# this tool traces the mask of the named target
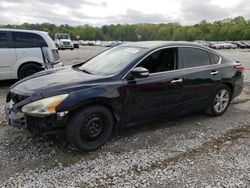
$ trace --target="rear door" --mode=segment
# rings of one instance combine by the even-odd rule
[[[0,63],[0,80],[9,79],[13,78],[12,77],[12,69],[14,64],[15,64],[17,57],[16,59],[16,54],[15,49],[10,47],[10,34],[11,33],[7,32],[0,31],[0,58],[1,56]]]
[[[183,103],[183,111],[191,111],[205,108],[207,104],[208,99],[216,85],[220,83],[221,75],[218,65],[215,61],[216,56],[212,57],[212,53],[204,49],[188,47],[183,47],[179,49],[179,50],[182,63],[181,64],[183,72],[184,77],[182,97]],[[217,62],[219,57],[217,55]]]

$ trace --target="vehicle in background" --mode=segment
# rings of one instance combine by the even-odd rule
[[[103,41],[101,45],[101,46],[106,47],[112,47],[112,42],[110,41]]]
[[[74,47],[75,48],[79,48],[80,44],[80,42],[78,41],[73,41]]]
[[[207,47],[211,47],[212,44],[209,42],[202,40],[195,40],[197,41],[193,41],[194,43],[202,45]]]
[[[244,49],[248,47],[247,46],[241,42],[239,41],[233,41],[232,44],[235,44],[237,47],[238,48]]]
[[[74,44],[72,40],[70,38],[69,34],[61,33],[56,33],[54,38],[55,42],[55,44],[58,50],[70,49],[73,50],[74,48]]]
[[[42,135],[51,134],[57,131],[64,131],[69,141],[85,151],[96,150],[106,143],[115,130],[149,121],[173,117],[197,111],[204,111],[211,116],[220,116],[226,111],[231,101],[240,94],[243,88],[244,77],[243,73],[244,68],[240,63],[223,56],[209,48],[192,43],[182,42],[149,41],[143,42],[127,43],[111,48],[96,56],[84,63],[65,67],[59,70],[45,71],[36,74],[12,86],[7,96],[5,112],[7,120],[12,126],[25,127],[35,135]]]
[[[216,49],[223,49],[223,45],[221,43],[217,42],[212,42],[211,47],[211,48]]]
[[[238,47],[236,45],[231,43],[232,42],[211,42],[211,48],[216,49],[235,49]]]
[[[47,32],[30,30],[4,29],[0,29],[0,80],[15,79],[21,79],[32,74],[40,71],[46,69],[50,69],[54,67],[62,66],[58,52],[57,48],[55,46],[53,40],[49,36]]]
[[[250,48],[250,43],[247,41],[241,41],[242,44],[246,45],[247,48]]]
[[[94,45],[97,46],[101,46],[102,44],[102,42],[100,41],[95,41]]]

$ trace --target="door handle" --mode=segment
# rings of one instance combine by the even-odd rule
[[[183,81],[183,79],[175,79],[171,81],[171,84],[182,83]]]
[[[211,74],[212,75],[216,75],[220,72],[216,71],[211,71],[210,75]]]

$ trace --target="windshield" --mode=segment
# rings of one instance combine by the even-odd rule
[[[114,47],[89,60],[89,61],[79,67],[79,69],[85,72],[87,72],[91,74],[104,75],[112,75],[120,73],[125,68],[135,59],[140,55],[142,54],[144,50],[143,48],[129,47]]]
[[[69,35],[64,34],[66,35],[57,35],[57,38],[60,39],[69,39]]]

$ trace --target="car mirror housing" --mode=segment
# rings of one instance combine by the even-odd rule
[[[149,76],[149,70],[143,67],[138,67],[134,68],[131,72],[132,76],[135,78],[145,78]]]

